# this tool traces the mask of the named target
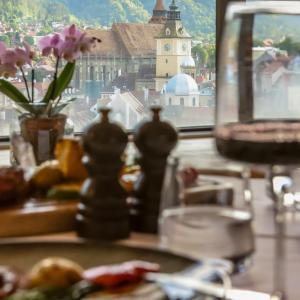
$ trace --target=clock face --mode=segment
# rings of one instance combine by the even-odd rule
[[[169,44],[165,44],[164,47],[165,51],[170,51],[171,49],[171,45]]]

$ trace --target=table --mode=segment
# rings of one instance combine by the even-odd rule
[[[264,292],[273,292],[273,268],[275,259],[273,254],[273,250],[275,241],[275,234],[272,219],[272,204],[265,191],[265,182],[260,179],[256,179],[251,182],[254,193],[254,211],[256,216],[254,226],[256,241],[256,252],[253,258],[253,264],[246,273],[232,277],[234,286],[242,288],[251,289]],[[176,151],[179,156],[183,157],[182,162],[187,165],[191,164],[196,167],[222,169],[224,168],[236,171],[242,171],[242,166],[232,162],[228,162],[216,155],[212,148],[213,143],[210,138],[205,140],[188,140],[182,141]],[[300,300],[300,285],[298,282],[298,277],[300,273],[300,223],[297,216],[290,216],[287,233],[285,240],[288,253],[286,263],[287,272],[286,281],[288,293],[288,300]],[[157,236],[138,234],[132,234],[131,239],[120,242],[129,245],[149,247],[159,247],[159,242]],[[77,238],[74,232],[70,232],[61,234],[26,238],[20,240],[31,241],[63,241],[67,240],[75,241]],[[235,178],[230,179],[235,187],[238,187],[239,180]],[[0,161],[8,157],[3,151],[0,155]],[[240,199],[241,188],[237,188],[236,193],[238,199]],[[242,207],[243,203],[240,200],[236,202],[236,207]],[[229,179],[218,177],[218,179],[228,181]]]

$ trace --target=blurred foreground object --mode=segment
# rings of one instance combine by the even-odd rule
[[[175,147],[177,143],[178,138],[176,130],[168,123],[160,119],[161,107],[153,107],[152,112],[153,116],[151,121],[147,121],[139,124],[135,130],[134,137],[134,142],[140,153],[139,162],[142,171],[134,187],[134,195],[137,201],[135,207],[132,211],[132,219],[134,231],[135,230],[148,233],[156,233],[158,229],[158,220],[160,211],[161,195],[167,160],[168,156]]]
[[[121,158],[127,145],[128,139],[127,135],[123,129],[118,125],[110,122],[108,115],[111,110],[103,108],[101,111],[102,117],[101,121],[90,126],[87,130],[83,137],[83,145],[85,153],[84,162],[89,174],[89,178],[84,183],[81,194],[81,201],[78,208],[77,218],[77,232],[80,237],[101,240],[111,240],[127,238],[130,232],[129,221],[129,209],[126,202],[127,193],[119,181],[119,176],[124,164]]]

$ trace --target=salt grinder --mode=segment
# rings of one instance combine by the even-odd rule
[[[119,175],[123,165],[122,156],[128,141],[127,135],[123,129],[118,125],[110,122],[108,115],[111,110],[102,108],[100,111],[102,116],[101,122],[91,125],[83,136],[83,146],[86,154],[84,158],[84,163],[89,173],[89,177],[84,184],[81,193],[81,200],[76,218],[77,224],[77,232],[80,237],[98,240],[114,240],[128,238],[130,231],[129,210],[126,202],[127,194],[119,182]]]
[[[134,187],[135,204],[131,209],[131,218],[132,226],[135,231],[149,233],[156,233],[158,229],[158,221],[160,210],[161,194],[167,160],[170,153],[176,146],[178,138],[176,130],[168,123],[161,121],[160,117],[161,107],[153,107],[152,110],[153,116],[151,121],[146,121],[136,128],[134,135],[134,142],[140,153],[139,161],[141,168],[141,173]]]

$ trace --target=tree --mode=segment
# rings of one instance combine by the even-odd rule
[[[10,40],[8,36],[6,35],[0,35],[0,41],[5,43],[6,45],[10,46]]]
[[[194,57],[196,57],[197,62],[202,66],[205,66],[207,64],[209,57],[209,55],[206,49],[199,44],[199,45],[196,46],[192,48],[192,53]]]
[[[31,36],[25,36],[24,39],[25,42],[32,46],[35,44],[35,41],[33,37]]]
[[[214,44],[212,44],[207,46],[208,58],[208,68],[213,69],[215,69],[216,65],[216,45]]]
[[[253,46],[256,47],[263,47],[264,46],[264,42],[258,39],[254,39],[253,42]]]

